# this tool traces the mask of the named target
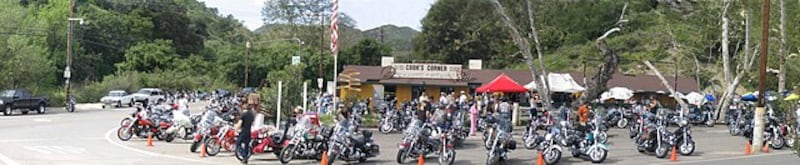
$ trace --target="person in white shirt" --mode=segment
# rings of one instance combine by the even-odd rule
[[[466,104],[467,102],[468,97],[467,96],[465,92],[464,91],[460,91],[460,95],[459,100],[458,100],[460,104]]]
[[[443,105],[447,105],[448,101],[447,103],[448,99],[447,101],[447,96],[443,91],[440,95],[439,99],[439,103]]]

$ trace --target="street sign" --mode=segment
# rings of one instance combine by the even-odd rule
[[[323,78],[318,78],[317,80],[317,84],[319,89],[322,89],[323,85],[323,80],[324,82]]]
[[[69,79],[71,76],[71,72],[70,67],[66,67],[64,72],[64,76],[63,74],[64,78],[65,78]]]
[[[291,63],[292,65],[296,65],[300,63],[301,61],[300,56],[292,56]]]

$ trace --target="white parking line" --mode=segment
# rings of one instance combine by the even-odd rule
[[[702,163],[707,162],[722,161],[726,160],[745,159],[750,158],[759,157],[776,156],[793,154],[793,152],[784,152],[780,153],[771,153],[767,154],[749,155],[744,155],[740,156],[728,157],[713,159],[692,160],[686,161],[680,161],[679,163],[683,164],[684,163]]]
[[[205,161],[201,161],[196,159],[192,159],[188,158],[169,155],[152,152],[147,151],[130,147],[123,144],[118,143],[111,139],[111,137],[112,133],[116,132],[118,128],[113,128],[107,132],[105,136],[105,140],[110,143],[115,145],[121,148],[131,151],[146,155],[151,156],[161,157],[173,159],[186,161],[193,162],[201,163],[205,164],[209,164],[209,162]]]
[[[53,141],[74,140],[105,140],[105,138],[103,137],[85,137],[83,138],[34,138],[14,139],[0,139],[0,143],[13,143],[30,142],[34,142]]]
[[[7,165],[19,165],[19,163],[10,158],[5,155],[1,153],[0,154],[0,162],[1,162]]]

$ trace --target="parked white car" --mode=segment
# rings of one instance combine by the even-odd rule
[[[107,105],[112,105],[115,107],[121,107],[126,105],[130,107],[133,107],[134,103],[134,98],[125,91],[121,90],[111,90],[113,91],[109,91],[108,95],[101,98],[99,102],[103,103],[103,108],[106,108]]]
[[[161,102],[166,101],[166,98],[164,93],[161,89],[153,88],[143,88],[138,91],[138,92],[131,95],[133,98],[135,102],[140,102],[145,104],[146,105],[150,103],[157,103]]]

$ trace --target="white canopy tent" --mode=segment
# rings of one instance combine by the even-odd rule
[[[600,99],[601,100],[605,101],[606,100],[612,99],[619,100],[627,100],[632,97],[633,97],[634,93],[634,91],[624,87],[615,87],[611,88],[607,91],[601,94]]]
[[[579,85],[569,74],[565,73],[548,73],[548,83],[550,86],[548,89],[552,92],[559,92],[572,93],[585,91],[585,88]],[[534,92],[537,88],[534,82],[530,82],[523,87]]]

